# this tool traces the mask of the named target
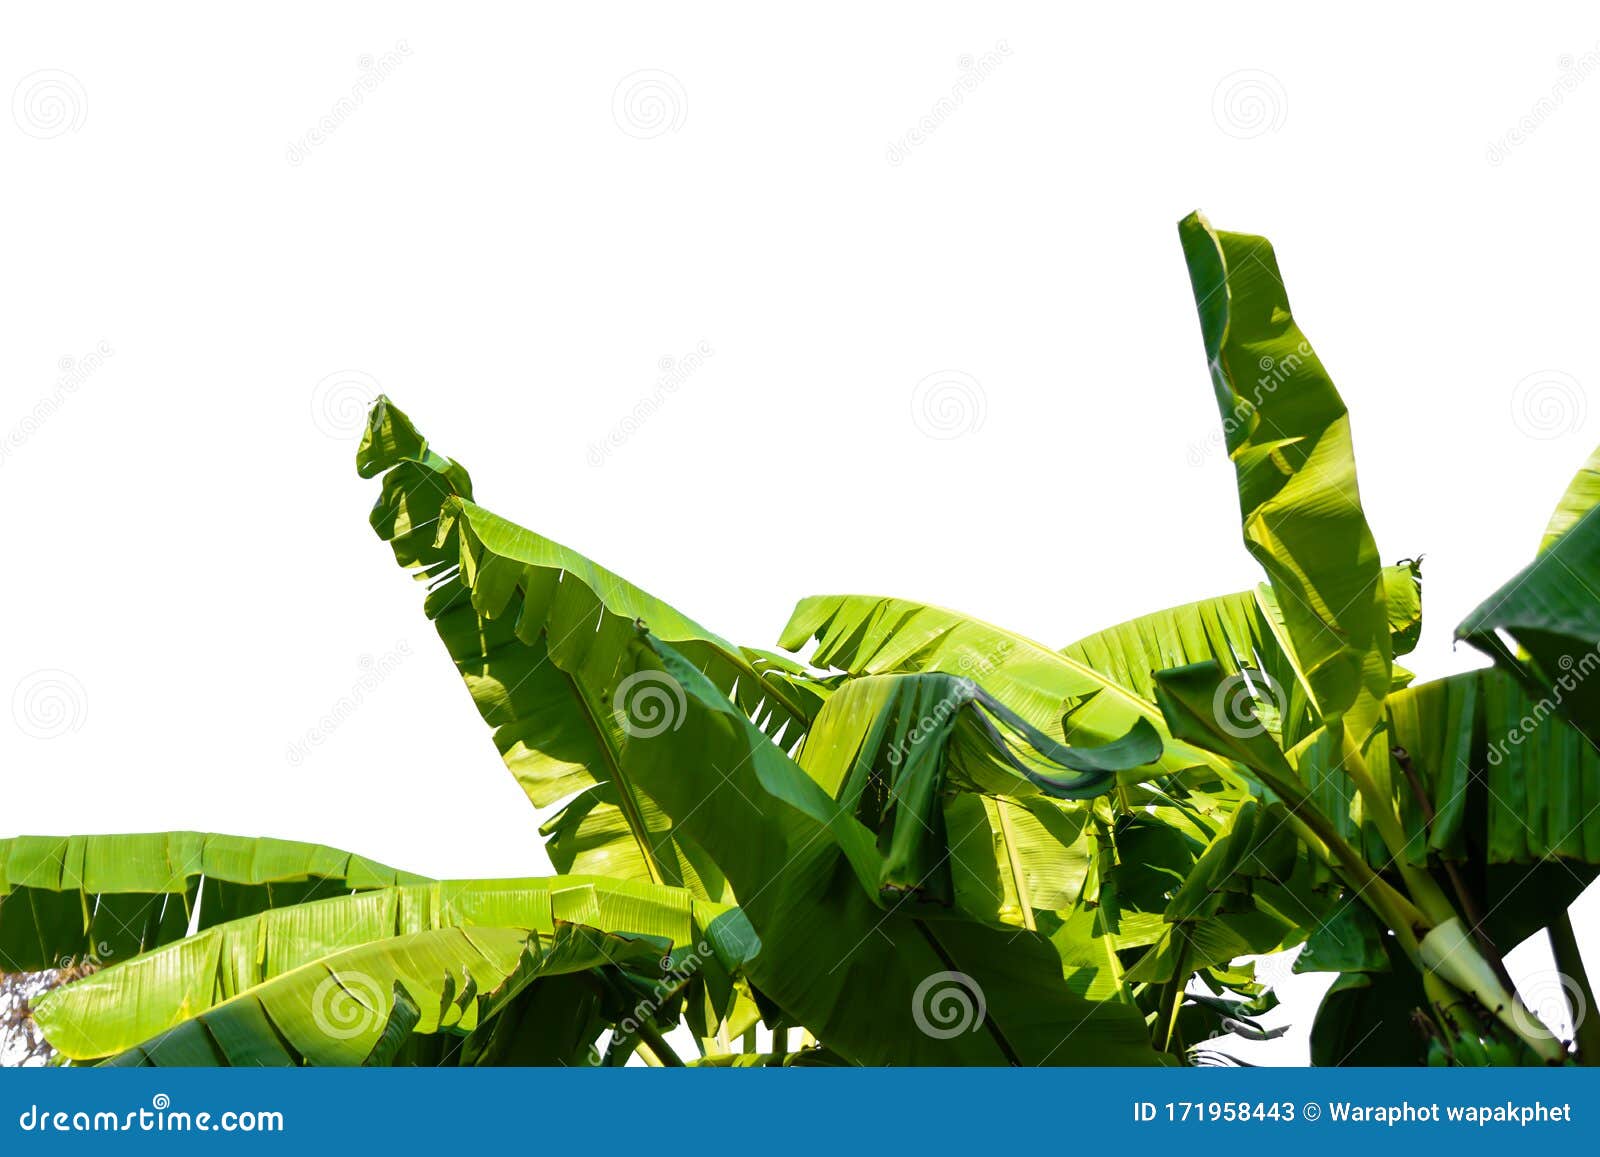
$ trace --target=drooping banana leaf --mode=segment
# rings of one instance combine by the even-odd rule
[[[397,561],[433,581],[424,609],[451,653],[511,772],[536,806],[547,806],[586,788],[602,788],[547,826],[548,850],[558,870],[598,872],[687,887],[708,898],[726,898],[726,885],[701,851],[669,830],[671,824],[627,776],[623,756],[632,730],[659,726],[671,733],[673,703],[661,701],[658,688],[621,682],[617,654],[637,619],[681,647],[770,734],[790,745],[801,737],[822,694],[797,694],[802,668],[775,666],[772,657],[742,651],[645,592],[576,553],[476,506],[465,470],[433,451],[402,412],[381,397],[372,412],[357,462],[363,477],[383,474],[382,492],[370,521],[380,537],[392,545]]]
[[[1391,742],[1402,751],[1402,768],[1409,768],[1420,790],[1409,793],[1402,815],[1410,839],[1407,848],[1413,863],[1425,864],[1427,852],[1456,865],[1455,880],[1470,890],[1475,917],[1494,943],[1506,951],[1554,920],[1600,872],[1600,753],[1544,700],[1534,699],[1512,675],[1493,667],[1434,680],[1391,695],[1388,704]]]
[[[1567,529],[1548,541],[1541,554],[1466,618],[1456,629],[1456,637],[1485,652],[1523,681],[1545,710],[1561,714],[1593,743],[1600,744],[1600,664],[1600,520],[1600,507],[1591,507],[1579,516],[1578,506],[1593,494],[1587,475],[1582,473],[1557,513],[1557,522],[1573,519]]]
[[[558,877],[547,879],[452,881],[395,887],[259,913],[216,926],[57,988],[38,1002],[34,1016],[54,1048],[74,1061],[102,1057],[128,1049],[271,979],[351,948],[401,935],[455,927],[522,927],[550,934],[566,923],[660,941],[657,955],[691,942],[692,897],[682,890],[600,878]],[[701,918],[707,923],[722,910],[708,905]]]
[[[590,973],[580,972],[540,978],[499,1009],[494,1016],[470,1033],[448,1057],[451,1064],[476,1067],[553,1065],[576,1066],[594,1063],[593,1047],[600,1034],[614,1022],[605,1005],[606,994]]]
[[[25,836],[0,839],[0,972],[37,971],[91,959],[101,963],[124,960],[144,950],[183,937],[193,921],[204,928],[252,913],[320,898],[426,880],[335,848],[291,841],[188,832],[117,835]]]
[[[552,934],[529,928],[470,926],[412,933],[361,945],[276,976],[109,1060],[116,1066],[215,1066],[360,1065],[394,1048],[396,992],[402,990],[411,1014],[405,1017],[412,1033],[471,1033],[539,978],[582,972],[611,964],[643,965],[658,951],[654,945],[564,924]]]
[[[1442,891],[1468,890],[1466,917],[1506,951],[1549,922],[1593,879],[1600,861],[1600,754],[1560,718],[1531,698],[1505,672],[1470,672],[1398,691],[1389,697],[1383,744],[1398,748],[1397,777],[1405,787],[1401,811],[1409,863],[1430,868],[1433,856],[1473,870],[1435,873]],[[1292,775],[1288,761],[1267,735],[1242,733],[1223,727],[1209,707],[1222,674],[1213,663],[1160,673],[1157,690],[1174,732],[1208,745],[1273,781]],[[1388,853],[1370,846],[1365,849],[1375,870],[1392,867]],[[1317,783],[1305,787],[1314,796]]]
[[[1033,900],[1023,862],[1058,857],[1071,863],[1070,844],[1078,842],[1088,813],[1064,811],[1058,801],[1091,799],[1113,790],[1116,772],[1146,765],[1161,755],[1160,737],[1142,718],[1125,739],[1097,748],[1067,747],[1034,730],[967,677],[934,674],[868,676],[852,680],[834,693],[818,716],[798,762],[820,787],[876,836],[878,856],[851,861],[864,887],[888,903],[953,908],[973,920],[1031,926]],[[1008,806],[1035,811],[1030,824]]]
[[[1323,922],[1330,908],[1330,896],[1317,893],[1315,875],[1281,804],[1264,805],[1251,799],[1240,806],[1175,889],[1163,915],[1170,932],[1154,950],[1144,955],[1129,975],[1130,980],[1167,982],[1242,956],[1268,953],[1291,947]]]
[[[741,898],[741,912],[760,937],[762,949],[746,967],[755,985],[787,1013],[846,1059],[861,1064],[1153,1063],[1141,1016],[1128,1004],[1087,1001],[1070,991],[1060,953],[1042,935],[959,920],[919,920],[900,907],[881,908],[878,894],[863,887],[856,866],[879,858],[873,833],[773,744],[708,680],[667,643],[643,634],[629,651],[636,670],[657,672],[675,681],[685,693],[682,733],[702,757],[685,763],[671,744],[644,737],[628,747],[629,770],[673,818],[712,854]]]
[[[1425,1038],[1417,1031],[1417,1017],[1430,1006],[1419,974],[1404,954],[1386,943],[1378,948],[1384,957],[1383,966],[1344,973],[1335,981],[1318,1008],[1310,1035],[1310,1061],[1316,1067],[1381,1066],[1409,1066],[1422,1064],[1426,1053]]]
[[[971,678],[1028,724],[1057,741],[1098,747],[1119,738],[1142,718],[1162,734],[1165,752],[1152,772],[1178,773],[1197,766],[1224,773],[1226,767],[1211,755],[1166,737],[1156,706],[1135,691],[1080,660],[1013,633],[942,608],[899,599],[850,595],[809,597],[799,602],[781,637],[780,646],[796,652],[814,637],[818,644],[810,660],[814,666],[839,668],[854,676],[905,673],[940,673]]]

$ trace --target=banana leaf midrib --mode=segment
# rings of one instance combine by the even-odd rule
[[[576,677],[555,664],[572,690],[574,700],[580,705],[583,718],[606,762],[613,782],[617,787],[618,801],[653,882],[659,885],[668,883],[649,839],[649,831],[635,795],[637,789],[621,765],[618,752],[614,750],[608,736],[596,717],[588,694]],[[681,886],[681,880],[671,882]],[[597,785],[586,790],[596,790]]]

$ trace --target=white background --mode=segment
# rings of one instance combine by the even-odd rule
[[[1531,556],[1551,506],[1596,440],[1600,21],[1576,3],[1477,22],[1354,4],[1320,17],[1278,4],[1069,11],[1017,5],[810,5],[783,18],[736,5],[611,5],[566,17],[521,6],[283,3],[249,20],[206,5],[9,7],[0,28],[0,155],[4,184],[0,422],[7,550],[0,680],[19,725],[0,724],[1,833],[192,828],[320,840],[437,877],[543,872],[534,820],[420,612],[421,597],[364,521],[376,490],[351,465],[364,402],[381,387],[473,474],[480,501],[609,565],[732,639],[770,646],[798,597],[839,590],[895,594],[959,608],[1056,645],[1137,613],[1247,586],[1259,577],[1245,551],[1174,222],[1200,206],[1217,226],[1273,238],[1297,313],[1352,409],[1365,505],[1387,559],[1426,554],[1424,642],[1408,662],[1425,679],[1477,664],[1449,643],[1452,626]],[[296,765],[285,754],[357,690],[361,704]],[[660,391],[661,366],[705,344],[713,353],[674,390]],[[592,453],[645,398],[662,403],[603,456]],[[988,73],[947,115],[933,111],[975,69]],[[44,724],[43,670],[67,689]]]

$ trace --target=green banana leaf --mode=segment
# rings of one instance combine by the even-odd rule
[[[1297,773],[1343,836],[1353,835],[1366,807],[1351,788],[1367,781],[1380,800],[1396,793],[1387,746],[1370,741],[1383,723],[1383,702],[1391,688],[1409,682],[1410,673],[1394,671],[1392,630],[1409,646],[1421,624],[1416,585],[1387,580],[1360,501],[1348,411],[1321,362],[1294,320],[1273,248],[1265,238],[1216,230],[1197,212],[1180,222],[1179,231],[1201,324],[1202,337],[1230,457],[1235,466],[1245,544],[1264,569],[1293,655],[1323,725],[1320,733],[1286,735],[1286,747],[1296,751]],[[1370,855],[1393,830],[1382,815],[1374,814],[1377,825],[1363,831]],[[1401,604],[1392,611],[1387,604],[1391,588]]]
[[[354,947],[276,976],[109,1060],[115,1066],[221,1066],[358,1065],[391,1059],[399,1046],[395,1038],[417,1033],[472,1033],[537,979],[586,971],[612,964],[642,965],[659,951],[655,945],[564,924],[552,934],[529,928],[470,926],[410,933]]]
[[[1196,212],[1178,225],[1229,453],[1236,468],[1246,546],[1268,574],[1290,638],[1323,719],[1332,721],[1351,713],[1369,723],[1389,688],[1392,655],[1382,567],[1360,503],[1347,409],[1293,317],[1272,247],[1264,238],[1215,230]]]
[[[53,1047],[74,1061],[102,1057],[128,1049],[278,976],[355,947],[400,935],[457,927],[519,927],[552,934],[565,923],[659,941],[658,957],[675,947],[693,946],[693,899],[682,890],[600,878],[560,877],[548,879],[449,881],[389,888],[259,913],[210,928],[55,989],[36,1004],[35,1018]],[[700,921],[707,923],[724,909],[704,905]]]
[[[1427,805],[1413,791],[1403,799],[1402,816],[1409,838],[1407,848],[1413,863],[1424,864],[1428,853],[1460,866],[1456,879],[1470,890],[1484,929],[1496,945],[1507,951],[1557,918],[1600,871],[1600,753],[1543,700],[1533,698],[1509,673],[1492,667],[1431,681],[1392,695],[1388,703],[1391,742],[1403,751]]]
[[[1155,705],[1105,672],[1022,636],[942,608],[893,598],[850,595],[808,597],[798,604],[780,639],[780,646],[797,652],[814,638],[818,644],[810,660],[813,666],[838,668],[854,676],[890,674],[940,673],[968,677],[1034,728],[1058,742],[1098,747],[1124,736],[1141,718],[1162,733],[1165,750],[1155,770],[1176,774],[1198,766],[1225,775],[1226,766],[1208,754],[1166,737]]]
[[[1058,833],[1077,843],[1088,812],[1063,810],[1057,800],[1088,800],[1113,790],[1115,773],[1152,763],[1163,750],[1154,729],[1140,718],[1127,738],[1098,748],[1066,747],[1035,731],[968,678],[936,674],[865,676],[850,681],[832,695],[818,716],[797,763],[845,811],[877,836],[877,854],[851,861],[863,887],[887,904],[935,905],[981,921],[1028,925],[1032,912],[1017,890],[1032,900],[1019,864],[1065,852]],[[1012,800],[1039,813],[1032,824],[999,809]],[[1026,850],[1015,846],[1019,838],[1035,840]],[[989,808],[975,793],[991,796]]]
[[[1289,642],[1287,627],[1270,585],[1211,598],[1146,614],[1092,634],[1062,649],[1062,653],[1114,680],[1149,702],[1155,700],[1154,672],[1214,659],[1229,676],[1251,667],[1267,677],[1251,697],[1263,724],[1286,746],[1292,746],[1322,725],[1311,698],[1311,688]],[[1393,655],[1408,654],[1418,643],[1421,628],[1420,561],[1408,560],[1382,569]],[[1396,667],[1399,685],[1409,682],[1411,675]]]
[[[1273,952],[1292,946],[1321,924],[1332,906],[1332,897],[1317,891],[1316,875],[1287,818],[1282,804],[1243,803],[1174,889],[1163,916],[1170,933],[1128,973],[1129,980],[1170,982],[1243,956]]]
[[[741,913],[760,937],[762,949],[746,967],[754,984],[789,1015],[850,1062],[865,1064],[1154,1063],[1142,1019],[1130,1004],[1087,1001],[1070,990],[1060,953],[1040,934],[958,920],[919,920],[899,904],[886,912],[858,876],[859,866],[878,859],[874,834],[776,746],[692,664],[663,641],[642,633],[628,653],[635,668],[671,678],[685,693],[681,732],[701,758],[685,763],[673,742],[643,737],[628,747],[629,770],[673,818],[713,855],[741,898]]]
[[[401,563],[433,582],[425,606],[483,716],[509,769],[535,805],[545,807],[584,789],[599,789],[547,824],[548,851],[558,871],[594,872],[687,887],[706,898],[727,899],[726,885],[702,851],[670,830],[670,822],[624,771],[629,731],[660,726],[670,731],[673,703],[660,699],[661,689],[621,681],[617,653],[638,619],[684,648],[770,734],[790,744],[799,740],[823,691],[806,696],[794,692],[803,670],[733,646],[655,598],[575,552],[503,520],[473,503],[470,481],[462,467],[432,451],[405,415],[385,398],[378,399],[356,459],[362,477],[383,474],[382,491],[370,521]]]
[[[1556,540],[1568,531],[1590,510],[1600,503],[1600,447],[1597,447],[1572,479],[1547,524],[1537,553],[1542,554],[1550,548]]]
[[[426,880],[338,849],[293,841],[188,832],[120,835],[24,836],[0,839],[0,972],[37,971],[89,960],[101,963],[119,961],[184,936],[193,922],[203,929],[244,915],[320,898]]]
[[[1585,468],[1568,492],[1551,524],[1568,528],[1547,540],[1541,554],[1459,624],[1454,635],[1487,654],[1524,682],[1545,713],[1559,713],[1591,741],[1600,745],[1600,679],[1592,677],[1600,672],[1600,592],[1600,507],[1578,508],[1595,495],[1593,480]]]

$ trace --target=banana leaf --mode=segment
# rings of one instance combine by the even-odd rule
[[[535,806],[545,807],[585,789],[601,788],[547,825],[548,852],[560,872],[595,872],[690,888],[706,898],[727,899],[727,886],[703,851],[671,831],[670,822],[624,771],[629,732],[659,726],[671,732],[673,704],[648,685],[622,683],[617,655],[637,619],[680,646],[770,734],[792,744],[800,739],[823,693],[796,694],[802,668],[735,647],[664,603],[573,551],[500,518],[474,503],[466,470],[431,450],[406,416],[385,398],[377,400],[356,460],[362,477],[383,474],[382,491],[370,521],[401,563],[433,583],[424,606],[461,673],[508,767]]]
[[[859,867],[879,860],[874,834],[776,746],[692,664],[665,642],[643,633],[628,652],[636,670],[660,672],[685,691],[682,732],[702,756],[688,764],[677,757],[676,744],[646,737],[628,746],[629,769],[670,815],[713,855],[741,898],[741,913],[761,939],[761,950],[746,967],[755,986],[849,1062],[865,1064],[1155,1063],[1142,1020],[1131,1004],[1087,1001],[1070,990],[1060,954],[1043,935],[960,920],[919,920],[900,904],[885,910],[857,875]]]
[[[395,1037],[418,1033],[472,1033],[536,980],[619,964],[641,965],[659,951],[654,945],[564,924],[552,934],[529,928],[470,926],[409,933],[347,949],[268,980],[107,1061],[114,1066],[237,1066],[358,1065],[383,1062],[399,1049]]]
[[[132,1047],[276,977],[354,947],[402,935],[456,927],[520,927],[551,934],[566,923],[658,941],[657,956],[692,943],[693,899],[682,890],[600,878],[559,877],[548,879],[453,881],[389,888],[266,912],[221,924],[57,988],[36,1003],[35,1017],[53,1047],[74,1061],[106,1056]],[[701,912],[704,923],[723,911],[712,905]]]
[[[1265,238],[1216,230],[1197,212],[1180,222],[1179,231],[1201,324],[1202,337],[1230,457],[1235,466],[1245,544],[1266,572],[1292,653],[1309,689],[1326,735],[1288,735],[1286,747],[1307,749],[1295,764],[1319,806],[1348,837],[1365,809],[1343,782],[1359,767],[1380,799],[1394,795],[1388,750],[1370,741],[1383,722],[1382,704],[1391,688],[1409,681],[1408,671],[1395,676],[1393,629],[1407,645],[1421,618],[1414,586],[1388,582],[1360,501],[1348,413],[1337,390],[1293,317],[1273,248]],[[1366,841],[1375,850],[1381,833],[1393,838],[1392,824],[1366,830]],[[1392,612],[1387,604],[1391,587],[1402,604]]]
[[[107,964],[185,936],[192,923],[201,929],[249,914],[320,898],[426,880],[338,849],[293,841],[188,832],[117,835],[25,836],[0,839],[0,972],[38,971],[88,961]]]
[[[1568,531],[1590,510],[1600,503],[1600,447],[1597,447],[1572,479],[1547,524],[1537,553],[1542,554],[1550,548],[1556,540]]]
[[[1521,679],[1545,712],[1559,713],[1593,743],[1600,744],[1600,663],[1600,535],[1600,507],[1591,507],[1578,517],[1575,501],[1565,502],[1556,519],[1575,517],[1568,528],[1550,541],[1540,555],[1468,616],[1456,629],[1455,636],[1491,656],[1495,662]],[[1570,493],[1591,493],[1585,477]]]
[[[813,638],[818,643],[810,661],[813,666],[838,668],[852,675],[939,673],[970,678],[1029,725],[1057,742],[1101,746],[1125,735],[1141,718],[1162,734],[1164,752],[1152,772],[1180,773],[1199,766],[1215,774],[1227,774],[1226,766],[1208,754],[1166,737],[1156,706],[1115,678],[1075,658],[1013,633],[942,608],[893,598],[850,595],[808,597],[798,604],[780,639],[780,646],[797,652]]]

